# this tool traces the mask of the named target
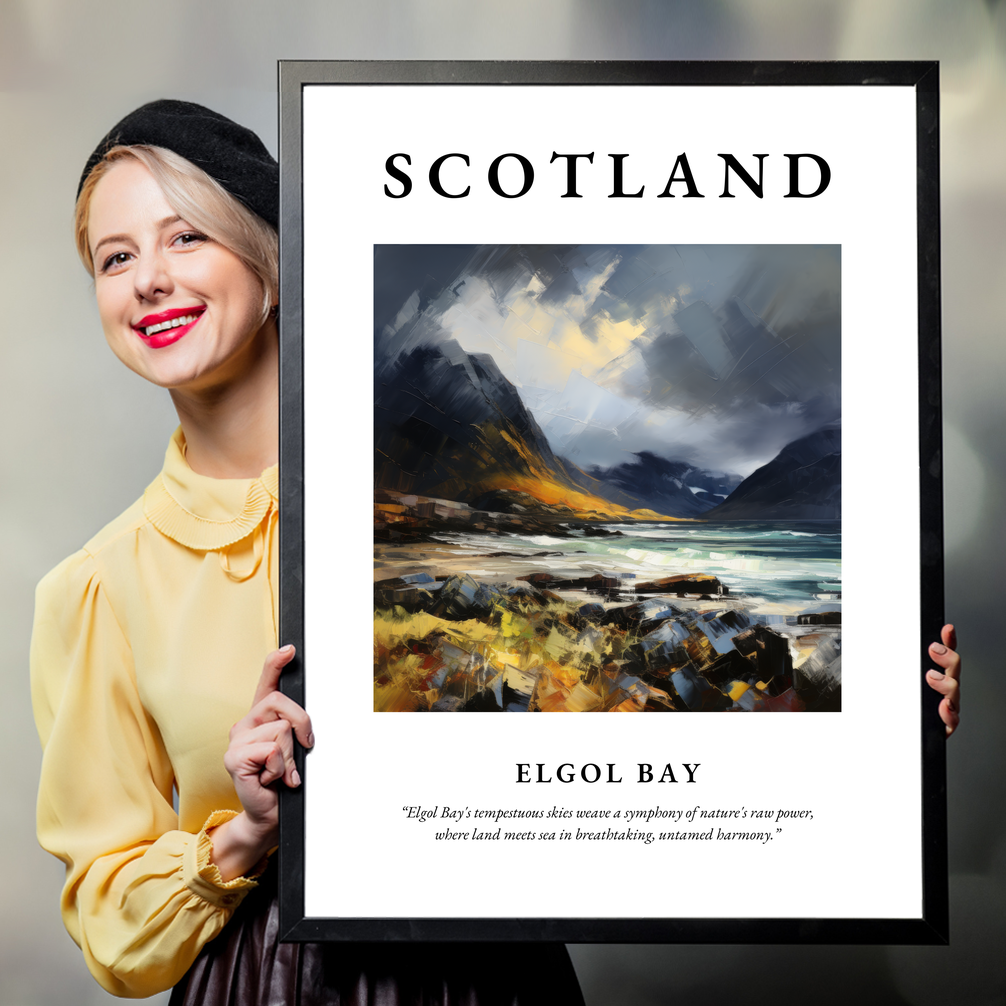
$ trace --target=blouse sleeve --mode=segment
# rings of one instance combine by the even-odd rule
[[[214,813],[197,835],[180,831],[172,802],[173,772],[157,727],[140,702],[130,647],[100,585],[92,556],[82,551],[66,560],[38,585],[31,651],[31,678],[34,715],[44,750],[37,810],[38,835],[41,846],[64,862],[67,871],[60,904],[66,929],[82,949],[90,972],[106,990],[118,996],[143,997],[168,989],[181,979],[204,944],[216,937],[254,882],[246,877],[224,882],[210,859],[211,843],[206,831],[235,815],[232,810]]]

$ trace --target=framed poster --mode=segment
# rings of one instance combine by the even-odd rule
[[[923,675],[943,618],[939,368],[938,82],[936,64],[510,63],[320,63],[281,63],[282,639],[299,647],[284,687],[311,712],[318,746],[300,764],[305,786],[282,799],[281,909],[287,939],[821,942],[943,942],[947,937],[943,728]]]

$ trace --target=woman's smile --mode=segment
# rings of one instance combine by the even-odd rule
[[[160,348],[170,345],[184,337],[191,330],[206,309],[204,305],[195,307],[170,309],[156,314],[147,315],[133,326],[134,331],[152,348]]]

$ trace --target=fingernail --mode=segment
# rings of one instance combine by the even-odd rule
[[[291,776],[291,779],[294,787],[299,787],[301,784],[301,779],[298,771],[294,769]]]
[[[945,676],[944,674],[934,669],[929,669],[928,673],[930,677],[936,680],[942,680]]]
[[[946,647],[940,643],[933,643],[930,647],[931,651],[938,654],[944,654],[948,652]]]
[[[313,747],[315,743],[315,738],[313,732],[308,734],[306,741],[306,747]]]
[[[285,655],[292,652],[294,650],[294,646],[291,644],[287,644],[281,648],[279,652]]]

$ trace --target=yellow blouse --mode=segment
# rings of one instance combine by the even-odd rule
[[[181,430],[171,438],[163,469],[141,499],[44,578],[38,586],[31,654],[32,695],[36,722],[44,750],[37,814],[39,842],[67,865],[61,903],[65,926],[83,951],[89,969],[103,988],[119,996],[145,997],[171,987],[183,976],[204,944],[217,935],[255,881],[242,877],[225,883],[209,858],[211,845],[205,831],[241,810],[223,761],[230,727],[248,712],[265,655],[276,646],[278,586],[278,470],[274,465],[255,480],[218,480],[194,474],[185,461]],[[177,791],[178,811],[173,810],[173,785]]]

